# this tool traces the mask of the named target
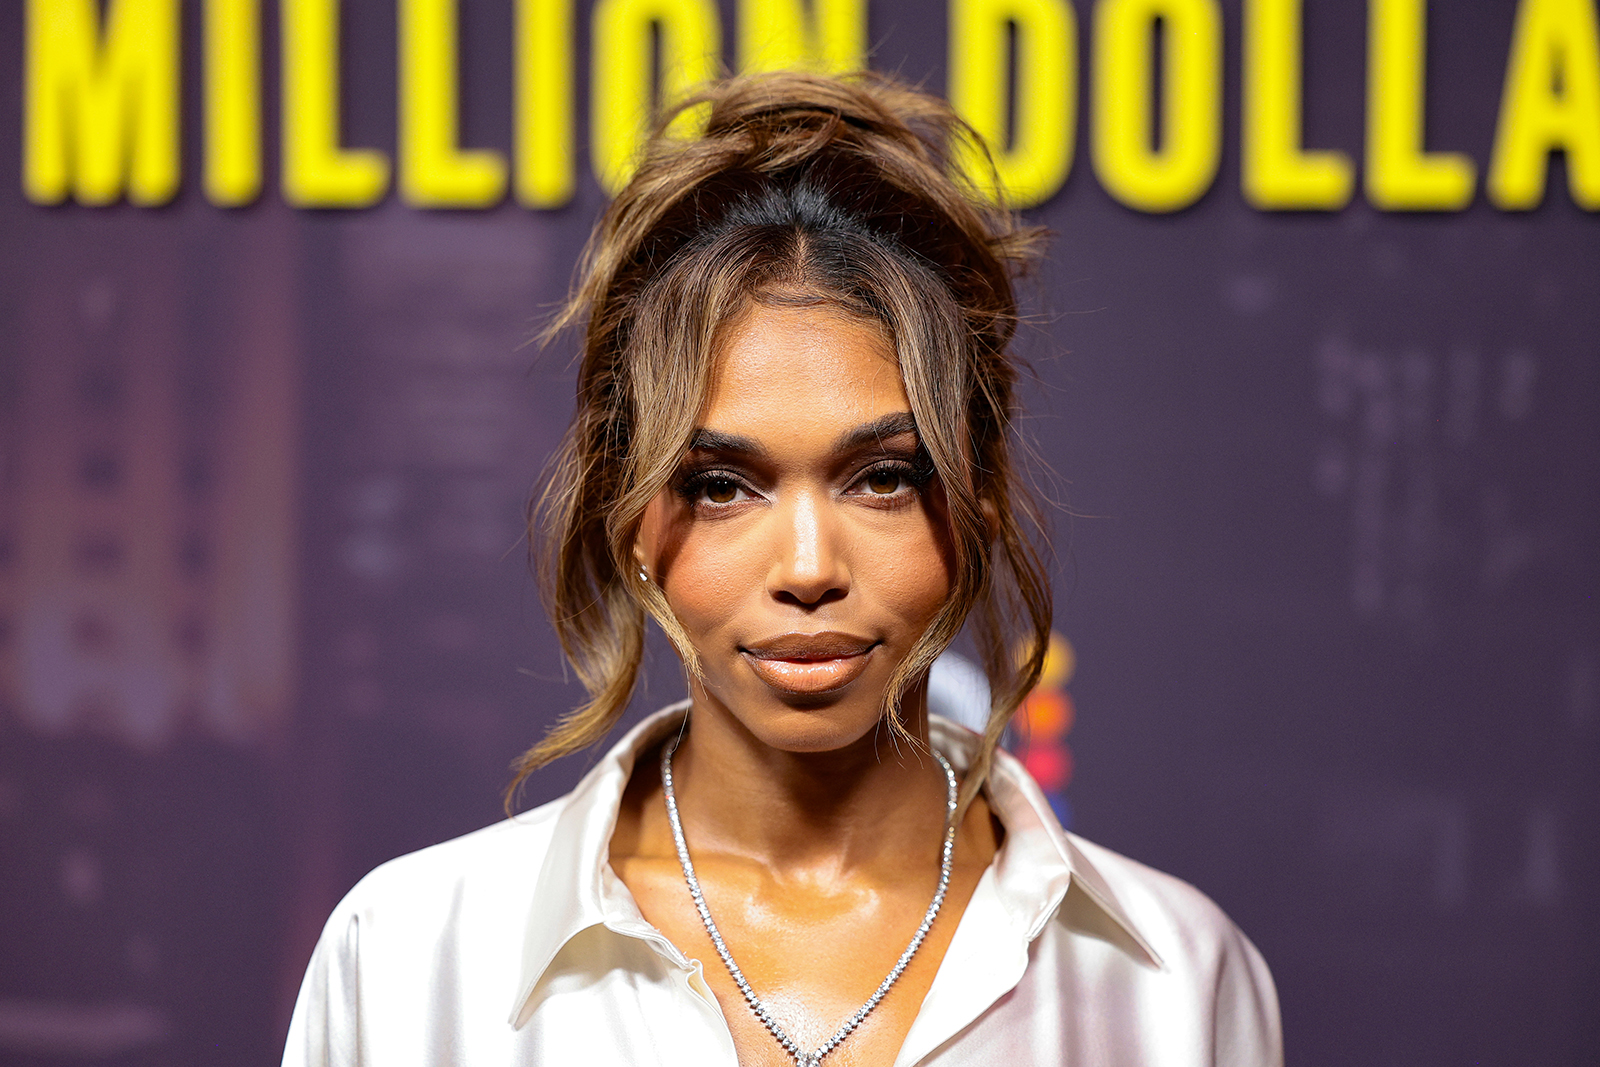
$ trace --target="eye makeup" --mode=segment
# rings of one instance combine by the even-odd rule
[[[892,507],[915,498],[936,474],[931,460],[917,435],[915,423],[909,412],[895,412],[842,433],[833,443],[830,480],[839,487],[840,495],[877,507]],[[702,428],[695,432],[687,455],[668,487],[690,507],[714,510],[738,506],[768,495],[773,476],[767,469],[775,463],[771,448],[755,437]]]

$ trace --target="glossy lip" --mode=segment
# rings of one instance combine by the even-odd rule
[[[779,635],[739,649],[757,676],[774,689],[796,695],[823,695],[843,688],[858,678],[868,665],[877,641],[841,632],[824,631],[812,633],[799,632]]]

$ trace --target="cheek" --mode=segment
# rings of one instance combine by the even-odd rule
[[[892,538],[880,538],[868,551],[877,597],[894,615],[913,624],[919,632],[932,618],[949,597],[953,587],[953,553],[942,517],[934,507],[918,508],[917,519]]]
[[[714,633],[734,617],[733,603],[753,588],[761,588],[757,553],[738,543],[727,526],[693,523],[680,504],[664,492],[649,506],[641,532],[641,550],[673,613],[691,641],[704,652],[715,643]]]
[[[741,573],[739,557],[729,553],[716,551],[692,538],[687,541],[667,572],[663,591],[674,614],[695,645],[705,651],[706,639],[722,624],[731,619],[730,601],[748,584],[748,578]]]

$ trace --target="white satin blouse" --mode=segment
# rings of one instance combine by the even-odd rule
[[[682,720],[680,706],[656,714],[628,733],[568,795],[523,815],[381,865],[354,887],[329,918],[305,976],[288,1035],[284,1067],[499,1067],[503,1065],[737,1067],[729,1028],[696,959],[688,958],[648,923],[608,864],[609,841],[635,756]],[[981,878],[897,1059],[895,1067],[1053,1067],[1277,1067],[1283,1062],[1278,1004],[1267,965],[1243,933],[1196,888],[1063,831],[1038,787],[1015,759],[998,752],[987,788],[990,804],[1007,831],[999,853]],[[964,728],[933,717],[930,740],[960,770],[977,738]]]

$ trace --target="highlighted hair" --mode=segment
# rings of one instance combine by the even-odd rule
[[[901,700],[966,625],[991,679],[992,704],[982,746],[962,788],[963,809],[983,784],[997,739],[1041,670],[1050,630],[1052,593],[1033,535],[1041,529],[1037,508],[1018,481],[1011,455],[1016,367],[1008,351],[1018,316],[1013,280],[1036,257],[1042,234],[986,200],[953,159],[988,158],[975,134],[941,100],[877,74],[840,79],[786,72],[721,81],[662,118],[634,176],[601,218],[584,253],[574,291],[549,330],[583,329],[576,411],[544,491],[529,512],[529,530],[545,602],[562,647],[590,696],[518,760],[506,803],[533,770],[601,740],[623,713],[637,684],[648,614],[663,628],[692,674],[699,660],[658,587],[637,576],[632,548],[648,503],[668,482],[686,453],[706,398],[721,331],[752,303],[830,306],[880,323],[892,340],[920,438],[948,500],[955,575],[952,594],[890,680],[884,715],[902,735]],[[674,136],[674,118],[703,116],[704,132],[690,140]]]

